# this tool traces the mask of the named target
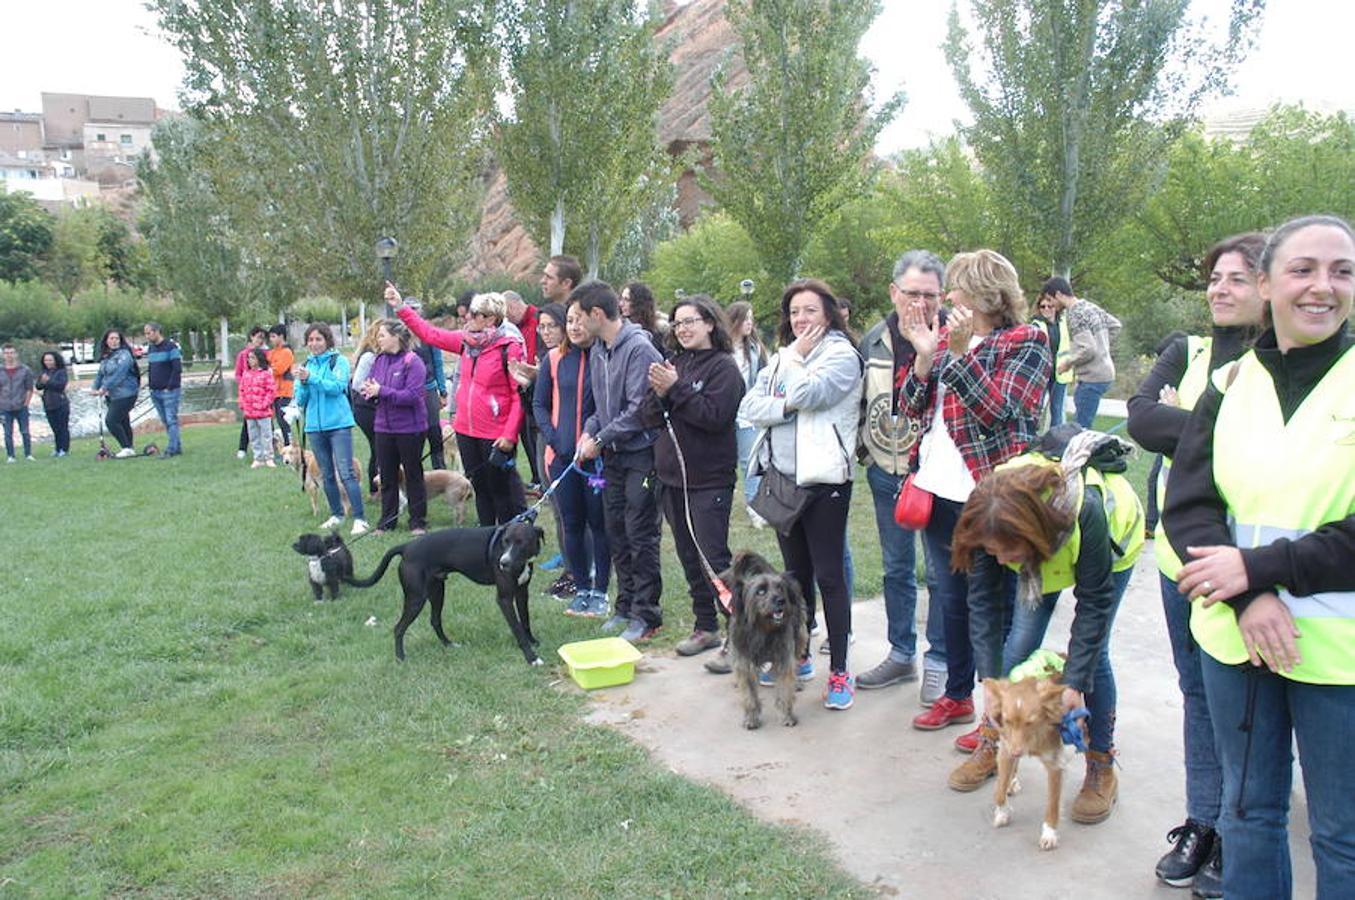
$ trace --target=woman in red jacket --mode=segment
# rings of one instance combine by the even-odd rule
[[[474,488],[480,526],[506,523],[525,509],[525,492],[515,466],[515,452],[525,409],[510,370],[510,362],[525,359],[524,344],[516,330],[503,327],[507,304],[499,293],[478,294],[471,301],[467,328],[450,331],[434,327],[405,305],[397,289],[388,282],[384,297],[393,312],[426,344],[461,355],[454,424],[460,457]]]

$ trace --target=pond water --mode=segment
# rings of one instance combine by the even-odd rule
[[[99,434],[103,411],[102,399],[89,393],[89,382],[79,382],[69,387],[67,394],[71,405],[70,430],[72,438],[90,437]],[[201,377],[183,376],[180,414],[222,408],[225,404],[225,390],[220,379],[213,380],[205,374]],[[30,431],[34,441],[50,441],[51,434],[39,394],[35,392],[34,399],[30,404]],[[134,426],[142,420],[158,421],[148,390],[143,384],[131,414],[131,420]]]

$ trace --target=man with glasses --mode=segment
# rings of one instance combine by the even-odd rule
[[[878,689],[918,678],[915,613],[917,600],[916,535],[895,523],[894,508],[902,480],[907,474],[910,450],[920,431],[920,424],[906,416],[898,392],[901,374],[914,364],[915,349],[900,333],[899,322],[911,307],[925,308],[928,318],[939,314],[943,323],[945,311],[940,309],[946,267],[939,258],[926,250],[910,250],[897,259],[889,289],[893,310],[864,336],[859,349],[866,362],[862,425],[859,430],[862,460],[867,463],[867,479],[872,495],[884,569],[884,594],[890,652],[877,666],[857,676],[858,688]],[[930,706],[943,692],[947,673],[942,612],[934,601],[937,592],[929,588],[927,627],[928,648],[923,659],[922,706]],[[929,586],[933,560],[927,565]],[[938,565],[947,565],[949,561],[933,561]]]

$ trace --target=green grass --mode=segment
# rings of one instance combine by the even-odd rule
[[[181,459],[95,462],[93,442],[77,441],[70,459],[1,467],[0,590],[0,896],[611,896],[852,895],[865,892],[835,866],[811,833],[761,823],[720,793],[670,774],[617,732],[582,722],[588,705],[578,692],[557,685],[556,646],[595,635],[595,626],[561,617],[556,600],[533,598],[533,614],[547,668],[526,667],[485,588],[449,590],[448,630],[461,646],[443,651],[423,618],[409,631],[407,664],[395,663],[390,629],[399,605],[393,580],[367,591],[347,590],[339,603],[314,605],[291,540],[318,524],[288,471],[253,471],[234,459],[236,427],[189,428]],[[855,504],[859,593],[878,591],[880,571],[865,498]],[[691,625],[681,575],[666,539],[664,559],[669,642]],[[357,544],[358,570],[368,572],[392,536]],[[741,514],[734,543],[775,551],[767,531],[745,540]],[[433,525],[451,525],[451,512],[435,504]]]

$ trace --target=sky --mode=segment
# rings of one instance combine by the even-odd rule
[[[158,36],[154,18],[143,6],[143,0],[0,0],[0,16],[11,39],[0,57],[0,110],[41,111],[41,91],[153,97],[162,108],[177,108],[176,92],[184,70],[177,52]],[[1355,5],[1344,0],[1270,0],[1257,47],[1235,74],[1235,96],[1214,102],[1215,107],[1257,107],[1281,100],[1355,111],[1355,81],[1349,74],[1350,41],[1355,32]],[[954,121],[966,116],[941,50],[949,4],[940,0],[883,0],[883,11],[861,45],[862,54],[875,64],[875,95],[882,99],[901,87],[908,95],[907,105],[892,125],[881,133],[876,149],[883,154],[925,144],[930,137],[952,133]],[[1193,12],[1223,22],[1229,0],[1194,0]]]

